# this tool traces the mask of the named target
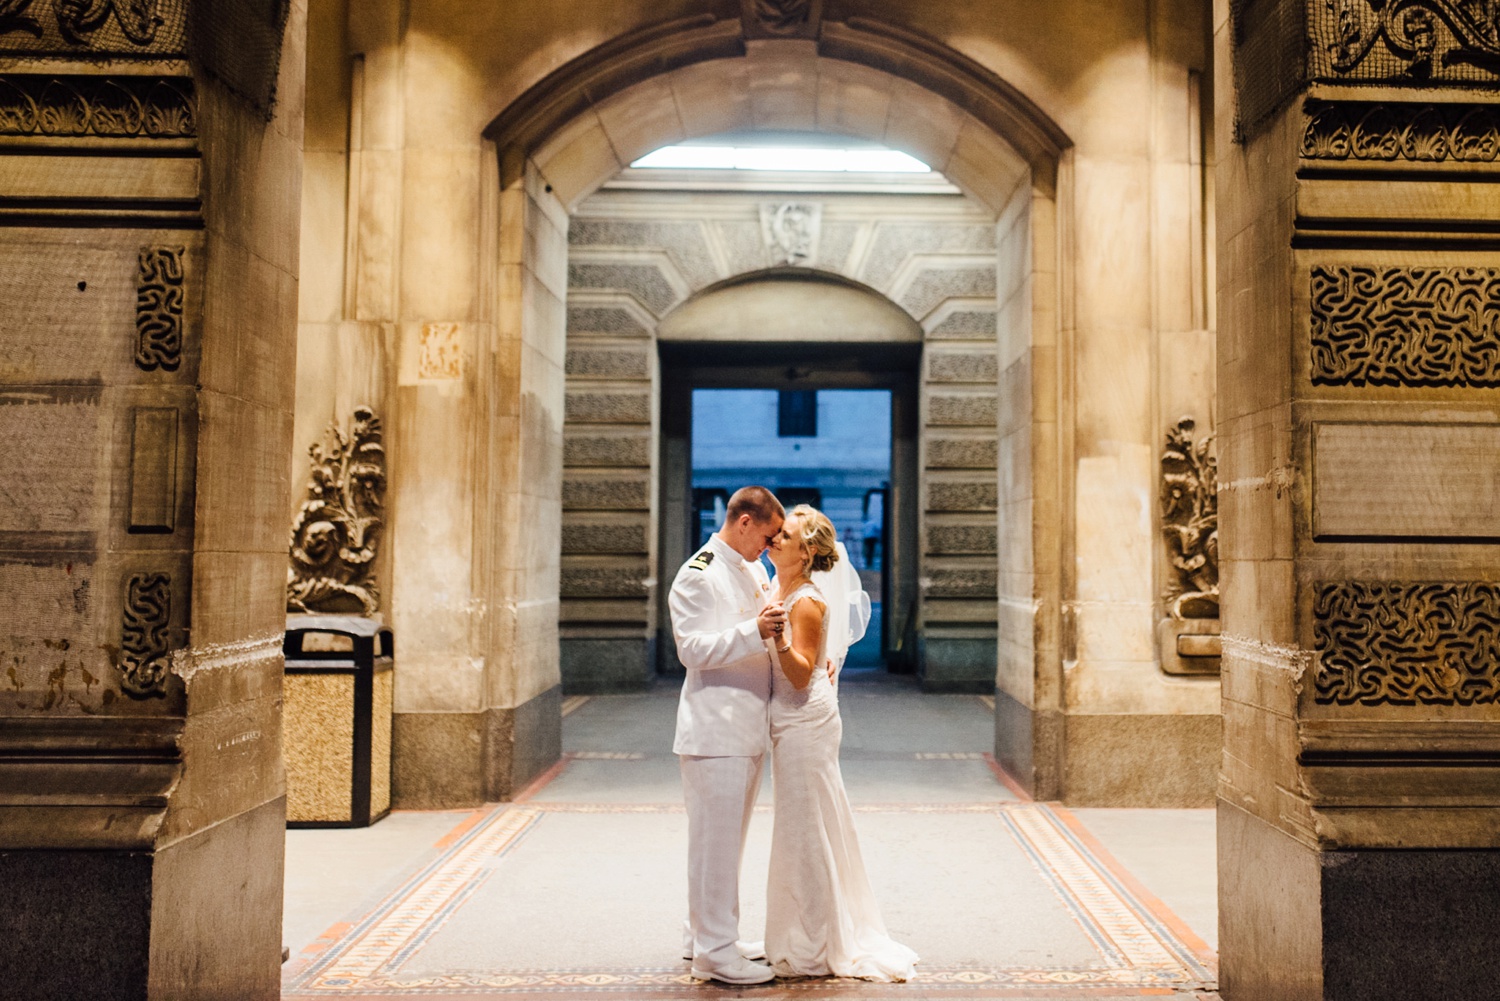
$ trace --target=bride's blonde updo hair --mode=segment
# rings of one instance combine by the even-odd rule
[[[802,504],[795,507],[789,514],[798,518],[800,525],[800,535],[811,557],[809,571],[814,572],[826,572],[834,566],[839,558],[836,546],[836,533],[830,520],[820,511],[810,505]]]

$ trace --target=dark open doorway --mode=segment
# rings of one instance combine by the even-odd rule
[[[850,650],[849,668],[878,668],[885,665],[881,637],[885,606],[884,568],[887,530],[884,515],[891,477],[891,390],[885,389],[757,389],[696,388],[692,400],[691,473],[698,546],[723,524],[728,497],[743,484],[758,484],[771,488],[789,511],[801,503],[819,509],[831,519],[848,560],[857,571],[873,604],[868,638]]]
[[[725,502],[736,487],[753,482],[771,487],[788,507],[807,502],[829,514],[878,612],[865,639],[852,650],[848,667],[906,672],[913,668],[917,570],[917,380],[920,346],[881,344],[664,344],[660,345],[663,387],[661,573],[664,581],[722,521]],[[661,671],[680,671],[669,644],[663,645]]]

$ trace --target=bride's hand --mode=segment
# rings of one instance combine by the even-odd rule
[[[836,684],[837,680],[837,670],[833,661],[830,658],[827,662],[827,671],[829,680],[831,684]]]
[[[778,641],[785,628],[787,618],[785,610],[780,601],[774,601],[769,603],[761,609],[757,617],[758,632],[762,639],[777,637]]]

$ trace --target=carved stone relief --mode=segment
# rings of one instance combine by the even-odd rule
[[[1311,378],[1318,385],[1500,387],[1500,269],[1476,268],[1314,266],[1310,272]]]
[[[1500,702],[1500,584],[1481,582],[1342,581],[1316,585],[1313,616],[1316,661],[1315,696],[1317,703],[1344,705],[1473,705]]]
[[[184,55],[187,3],[160,4],[157,0],[0,0],[0,50],[55,54]]]
[[[821,227],[822,205],[817,203],[790,202],[759,207],[763,239],[777,264],[796,265],[810,264],[817,256]]]
[[[383,522],[383,497],[386,479],[381,423],[370,407],[356,407],[351,432],[345,433],[336,422],[329,425],[324,440],[309,447],[311,462],[306,498],[292,525],[287,590],[288,612],[314,612],[371,614],[379,609],[379,597],[374,576],[374,563]]]
[[[148,46],[154,39],[158,28],[164,19],[156,15],[154,0],[55,0],[55,11],[58,27],[64,38],[75,45],[87,45],[90,37],[112,19],[126,39],[138,46]]]
[[[746,36],[752,38],[816,38],[821,18],[821,0],[742,0],[742,20]]]
[[[110,138],[189,138],[196,135],[193,84],[188,78],[146,76],[62,76],[10,74],[0,76],[0,135],[56,137],[91,136]]]
[[[1309,101],[1305,109],[1307,117],[1301,153],[1307,159],[1344,161],[1493,162],[1500,153],[1500,117],[1495,106],[1482,104],[1409,104],[1374,102],[1327,102]]]
[[[1217,524],[1217,459],[1212,453],[1213,434],[1194,441],[1195,419],[1185,416],[1168,430],[1161,465],[1161,502],[1164,534],[1174,577],[1165,595],[1170,613],[1176,619],[1217,619],[1219,612],[1219,578]]]
[[[133,697],[141,698],[164,695],[169,664],[169,628],[171,605],[171,579],[167,573],[132,574],[128,582],[122,617],[121,652],[122,690]]]
[[[138,259],[139,271],[137,290],[135,364],[145,372],[160,369],[175,371],[181,363],[183,344],[183,307],[184,299],[183,246],[149,246],[141,249]]]
[[[1500,5],[1493,0],[1325,0],[1309,5],[1310,59],[1313,78],[1455,82],[1489,81],[1500,77]]]

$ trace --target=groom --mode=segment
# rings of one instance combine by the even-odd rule
[[[752,960],[764,957],[760,943],[737,943],[739,874],[745,836],[758,792],[767,740],[772,657],[769,641],[785,628],[786,616],[779,602],[771,601],[770,582],[759,558],[780,530],[786,513],[769,489],[755,486],[741,488],[730,499],[724,526],[677,572],[668,601],[678,655],[687,670],[678,710],[674,751],[680,757],[689,827],[689,947],[693,978],[736,984],[757,984],[774,979],[771,967]]]

